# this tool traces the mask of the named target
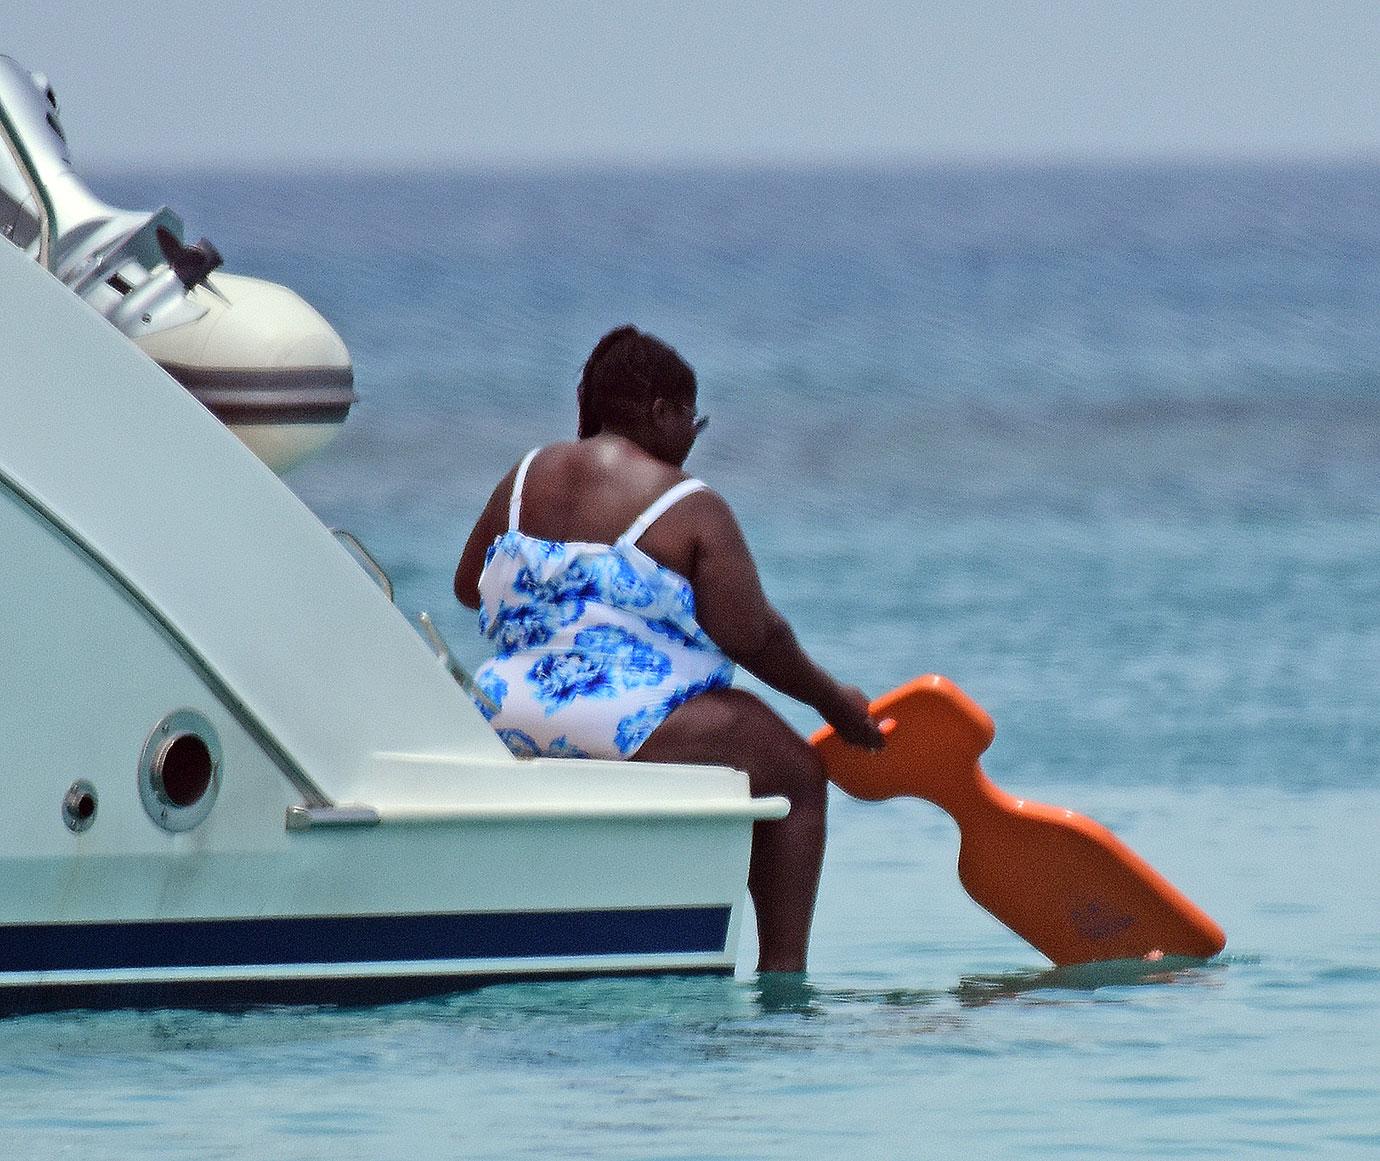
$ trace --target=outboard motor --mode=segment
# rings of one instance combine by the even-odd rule
[[[352,363],[344,344],[327,322],[293,291],[265,280],[220,272],[221,255],[207,238],[187,244],[181,219],[165,206],[150,214],[116,209],[97,199],[73,171],[54,93],[46,78],[0,54],[0,235],[32,256],[145,351],[225,423],[275,471],[284,472],[324,446],[337,433],[355,399]]]

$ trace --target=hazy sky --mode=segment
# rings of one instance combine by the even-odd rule
[[[0,51],[50,76],[78,167],[218,162],[230,165],[381,166],[491,163],[920,160],[963,158],[1380,156],[1380,4],[1373,0],[1180,0],[1049,2],[685,0],[478,3],[454,0],[388,5],[356,0],[212,0],[206,1],[4,0]]]

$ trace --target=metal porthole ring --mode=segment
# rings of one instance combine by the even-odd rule
[[[83,833],[94,824],[98,806],[98,797],[94,785],[87,779],[79,779],[71,785],[64,798],[62,805],[63,820],[68,829],[75,834]]]
[[[222,750],[217,732],[207,717],[194,709],[184,708],[169,713],[155,725],[145,742],[139,764],[139,791],[144,808],[154,823],[166,831],[177,833],[192,829],[205,819],[215,803],[221,782]]]

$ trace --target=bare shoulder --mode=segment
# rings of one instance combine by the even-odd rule
[[[703,486],[685,496],[672,510],[679,509],[705,531],[738,531],[738,523],[731,507],[718,491],[703,481],[699,481]]]
[[[732,506],[715,487],[704,481],[700,481],[705,486],[687,497],[687,502],[694,503],[704,518],[738,531],[739,525],[737,516]]]
[[[729,503],[716,491],[707,485],[684,496],[667,510],[652,526],[643,541],[644,545],[669,548],[673,543],[689,548],[693,560],[728,549],[735,549],[743,544],[742,533]]]

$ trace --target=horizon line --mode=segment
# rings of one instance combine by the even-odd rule
[[[1380,151],[1200,153],[1196,152],[994,154],[807,157],[750,157],[654,158],[626,156],[476,158],[472,157],[375,158],[362,162],[357,158],[314,158],[262,156],[229,163],[223,157],[151,158],[81,160],[72,171],[105,177],[159,175],[174,172],[252,176],[290,175],[326,177],[525,176],[631,175],[774,174],[894,174],[924,172],[1025,172],[1098,170],[1131,172],[1176,169],[1187,171],[1367,169],[1380,166]]]

